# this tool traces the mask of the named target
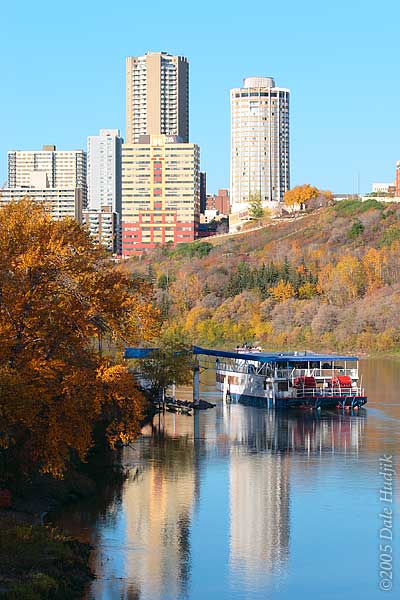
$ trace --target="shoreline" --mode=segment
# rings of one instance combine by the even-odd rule
[[[90,560],[93,549],[88,543],[82,542],[46,521],[46,516],[76,502],[94,497],[98,488],[111,479],[117,485],[122,485],[128,475],[118,462],[122,448],[113,449],[98,445],[91,450],[87,462],[72,467],[60,481],[47,476],[37,476],[26,485],[20,487],[12,499],[9,507],[0,506],[0,598],[13,600],[27,598],[34,600],[44,598],[50,593],[52,598],[78,600],[82,598],[89,584],[96,576],[90,566]],[[142,427],[151,422],[156,413],[149,402],[145,416],[141,423]],[[8,552],[13,539],[16,544],[15,552]]]

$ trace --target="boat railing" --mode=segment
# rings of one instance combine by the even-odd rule
[[[346,387],[336,386],[334,387],[321,387],[313,388],[299,387],[294,390],[297,392],[297,397],[301,396],[312,397],[322,397],[320,396],[329,397],[361,397],[365,395],[363,387],[352,387],[350,388]]]
[[[246,374],[254,374],[272,376],[276,379],[280,379],[293,381],[295,377],[310,376],[320,379],[330,379],[334,377],[345,375],[349,376],[353,379],[358,379],[358,370],[354,368],[344,368],[326,369],[318,368],[306,369],[293,368],[285,369],[274,368],[270,369],[268,366],[261,363],[259,365],[250,363],[243,362],[243,364],[232,363],[219,361],[217,365],[217,370],[231,372],[236,372]]]
[[[292,380],[297,377],[303,377],[305,376],[317,378],[324,378],[328,379],[339,376],[347,375],[354,379],[358,377],[358,373],[357,369],[351,368],[319,369],[321,368],[305,369],[294,368],[292,369],[275,369],[275,377],[279,379],[285,379]]]

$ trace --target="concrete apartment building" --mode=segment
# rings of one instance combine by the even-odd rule
[[[122,211],[121,196],[121,161],[123,140],[118,129],[101,129],[98,135],[88,137],[87,147],[88,195],[88,204],[90,228],[91,234],[109,249],[110,238],[108,233],[109,225],[107,219],[111,218],[112,222],[114,246],[112,251],[120,255],[121,250],[121,215]],[[94,230],[95,223],[99,225],[100,229]],[[106,239],[101,239],[104,234]],[[110,209],[105,212],[105,208]],[[101,227],[104,222],[105,227]]]
[[[173,56],[164,52],[150,52],[142,56],[126,58],[126,144],[138,143],[141,135],[153,135],[162,134],[179,136],[185,142],[189,142],[189,66],[187,58],[179,56]]]
[[[290,187],[289,142],[289,103],[290,91],[285,88],[276,87],[274,79],[269,77],[249,77],[244,80],[242,88],[232,89],[230,93],[231,109],[231,199],[232,223],[247,219],[249,196],[253,193],[260,193],[263,205],[272,207],[283,201],[284,194]]]
[[[0,202],[4,203],[28,197],[44,203],[53,218],[58,219],[65,217],[76,218],[80,223],[82,219],[82,210],[87,206],[86,154],[83,150],[63,151],[57,151],[54,145],[44,146],[41,151],[8,151],[8,187],[2,190]]]
[[[195,144],[184,143],[176,136],[160,135],[141,136],[138,144],[124,144],[122,148],[122,256],[129,256],[154,248],[157,244],[188,242],[196,238],[198,229],[200,206],[200,181],[199,170],[200,158],[199,147]]]
[[[8,187],[13,188],[17,188],[30,187],[32,179],[35,173],[46,173],[49,188],[66,189],[81,189],[83,206],[86,206],[87,198],[87,184],[86,153],[82,150],[63,151],[57,150],[55,145],[45,145],[41,151],[8,151]]]
[[[110,206],[102,206],[99,208],[83,210],[83,222],[88,228],[91,237],[104,247],[111,253],[115,253],[117,246],[117,238],[119,234],[120,223],[119,222],[117,213],[114,212]]]
[[[82,196],[79,189],[72,189],[52,188],[46,187],[46,182],[42,183],[37,182],[35,186],[15,188],[4,188],[0,190],[0,205],[9,203],[12,201],[18,201],[27,197],[38,202],[43,203],[46,209],[56,221],[67,217],[76,219],[80,224],[82,221],[82,214],[83,210],[82,201]]]

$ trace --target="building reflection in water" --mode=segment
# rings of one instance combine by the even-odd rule
[[[196,501],[196,491],[198,487],[193,427],[193,419],[167,414],[143,430],[145,443],[137,444],[141,469],[135,481],[127,484],[123,499],[123,507],[126,517],[126,542],[136,549],[126,556],[126,572],[130,578],[140,581],[141,597],[150,598],[178,598],[185,595],[190,571],[190,548],[189,537],[192,514]]]
[[[192,562],[191,531],[200,501],[203,514],[212,509],[215,491],[202,484],[212,462],[217,463],[229,473],[229,489],[221,490],[220,501],[226,504],[226,513],[229,517],[229,567],[231,584],[253,589],[278,573],[284,575],[289,555],[290,527],[290,481],[293,453],[302,454],[306,459],[333,453],[357,453],[361,445],[366,415],[362,410],[357,416],[333,413],[267,411],[246,406],[218,403],[216,408],[190,417],[168,413],[154,419],[153,424],[146,427],[134,447],[124,451],[124,464],[132,468],[132,475],[124,486],[114,529],[104,527],[97,521],[94,527],[97,539],[96,568],[98,579],[93,585],[91,599],[136,598],[156,600],[176,600],[190,596]]]

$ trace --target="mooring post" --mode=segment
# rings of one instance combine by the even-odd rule
[[[200,401],[200,368],[198,362],[196,361],[193,367],[193,404],[198,405]]]

